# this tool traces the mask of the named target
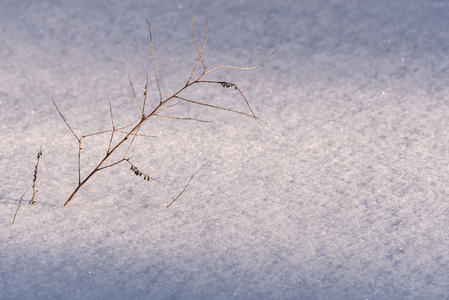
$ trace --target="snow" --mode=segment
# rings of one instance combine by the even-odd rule
[[[0,171],[3,175],[0,187],[0,299],[447,299],[449,295],[449,160],[448,146],[449,4],[444,1],[369,1],[365,0],[235,1],[21,1],[3,0],[0,11]],[[67,207],[62,206],[77,184],[77,143],[51,103],[53,97],[77,135],[110,129],[108,98],[112,101],[116,126],[131,123],[140,115],[127,80],[129,74],[140,96],[145,84],[145,69],[150,72],[152,107],[159,98],[154,79],[146,18],[151,23],[162,94],[168,96],[185,84],[197,57],[189,17],[192,2],[199,42],[204,40],[205,21],[208,17],[209,36],[204,58],[209,68],[222,64],[253,66],[277,49],[276,54],[265,64],[252,71],[220,70],[209,78],[234,82],[244,91],[255,112],[266,124],[244,116],[182,103],[171,111],[172,115],[213,120],[212,124],[166,119],[150,120],[141,130],[158,138],[139,137],[131,150],[131,160],[141,170],[160,180],[160,184],[136,178],[125,163],[96,174]],[[246,107],[236,93],[218,86],[203,86],[190,92],[191,98],[241,110]],[[85,139],[81,173],[85,177],[107,150],[108,135]],[[21,205],[15,224],[10,224],[22,193],[31,188],[36,157],[41,145],[43,149],[37,181],[37,205]],[[199,169],[186,191],[169,209],[165,208]]]

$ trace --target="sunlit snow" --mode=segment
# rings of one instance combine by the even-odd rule
[[[240,1],[140,1],[5,1],[0,2],[0,169],[0,299],[449,299],[449,4],[445,1],[356,0]],[[222,64],[250,67],[277,51],[269,61],[255,70],[221,70],[211,74],[210,79],[236,83],[244,92],[257,116],[268,124],[237,114],[181,103],[169,112],[174,116],[214,120],[206,123],[159,118],[146,124],[141,133],[158,137],[138,137],[130,152],[132,163],[162,183],[138,179],[127,164],[120,164],[95,175],[66,208],[62,206],[78,182],[77,158],[78,144],[51,103],[53,97],[77,136],[111,129],[108,97],[112,104],[116,126],[125,126],[140,116],[127,78],[130,74],[138,96],[143,96],[147,70],[150,75],[150,107],[159,102],[146,20],[150,21],[162,94],[167,97],[185,84],[198,58],[189,15],[192,3],[199,45],[203,43],[208,18],[208,39],[204,57],[208,69]],[[245,111],[245,103],[231,90],[212,85],[190,90],[190,98]],[[82,155],[82,176],[86,176],[108,149],[109,134],[86,138]],[[41,146],[43,151],[38,170],[36,204],[29,206],[36,156]],[[181,197],[167,209],[195,172],[199,171]],[[14,224],[10,224],[22,194],[28,190]]]

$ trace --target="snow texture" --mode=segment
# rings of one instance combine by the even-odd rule
[[[449,1],[333,0],[105,1],[29,1],[1,0],[0,5],[0,173],[0,299],[449,299],[449,75]],[[199,42],[203,41],[207,16],[210,34],[204,57],[209,69],[220,64],[252,66],[277,49],[277,53],[264,65],[252,71],[222,70],[208,78],[235,82],[244,91],[257,115],[268,125],[244,116],[183,103],[171,110],[172,115],[215,120],[209,124],[167,119],[150,120],[141,131],[158,138],[138,137],[129,155],[134,164],[163,183],[147,182],[135,177],[125,163],[96,174],[67,207],[62,206],[77,184],[77,142],[52,105],[52,95],[77,135],[111,129],[107,98],[112,102],[115,124],[125,125],[140,116],[127,79],[129,74],[140,97],[144,90],[146,69],[150,72],[152,106],[158,101],[146,18],[151,22],[162,92],[166,97],[184,85],[195,63],[196,50],[191,29],[190,6],[192,2]],[[192,98],[236,109],[246,109],[238,95],[219,86],[206,86],[192,90]],[[83,177],[106,152],[109,136],[86,138],[82,157]],[[21,205],[15,224],[10,224],[22,193],[31,188],[36,155],[42,144],[43,150],[37,181],[37,205]],[[200,170],[184,194],[169,209],[165,208],[196,171]]]

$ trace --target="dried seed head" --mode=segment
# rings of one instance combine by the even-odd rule
[[[235,89],[237,89],[234,84],[226,82],[220,82],[218,83],[222,85],[222,87],[226,88],[235,87]]]

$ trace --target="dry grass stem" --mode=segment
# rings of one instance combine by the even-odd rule
[[[36,191],[36,185],[38,169],[40,158],[42,155],[42,147],[41,145],[40,150],[37,155],[37,162],[35,166],[33,182],[33,186],[32,187],[33,193],[32,198],[29,203],[29,204],[34,205],[36,202],[35,197],[38,191],[37,189]]]
[[[162,95],[160,85],[157,70],[156,63],[154,49],[153,41],[151,28],[150,24],[148,20],[146,20],[146,21],[148,25],[150,37],[150,41],[152,53],[153,62],[155,74],[156,80],[160,98],[160,104],[161,106],[163,102]],[[146,97],[146,92],[145,95]]]
[[[170,116],[166,116],[158,114],[154,115],[157,116],[170,119],[183,120],[188,120],[200,122],[205,123],[210,123],[213,121],[209,120],[204,120],[193,118],[174,117]]]
[[[19,201],[18,206],[14,215],[12,223],[13,225],[15,222],[15,220],[17,215],[22,201],[25,195],[28,191],[27,189],[27,191],[23,193]]]
[[[80,143],[80,138],[76,135],[70,126],[61,112],[56,104],[56,103],[53,97],[52,98],[53,103],[57,110],[59,114],[71,132]]]
[[[144,113],[137,98],[133,85],[131,79],[130,75],[128,75],[128,77],[132,90],[135,100],[140,111],[142,116],[144,116]],[[145,95],[146,97],[146,94]]]
[[[221,65],[214,68],[204,73],[201,77],[202,77],[208,74],[221,68],[226,68],[242,70],[251,70],[256,68],[260,66],[270,59],[276,52],[275,50],[274,52],[272,52],[270,56],[268,56],[265,60],[258,64],[254,66],[250,67],[241,67],[226,65]]]
[[[167,205],[166,208],[170,207],[184,192],[186,190],[194,176],[199,172],[199,170],[193,174],[188,182],[185,186],[183,190],[179,193],[177,197],[173,198],[175,199]]]
[[[196,47],[198,53],[198,57],[197,61],[189,78],[187,82],[188,85],[195,73],[199,63],[201,61],[203,68],[203,70],[207,70],[202,56],[207,42],[208,34],[208,21],[206,18],[206,27],[205,40],[201,52],[199,49],[196,33],[195,28],[193,14],[193,8],[191,4],[191,15],[192,27],[195,41]]]
[[[37,162],[35,166],[33,180],[32,191],[33,191],[31,200],[29,202],[30,205],[34,205],[37,201],[36,200],[36,195],[38,191],[36,188],[36,184],[38,171],[39,162],[42,155],[42,145],[37,155]],[[18,213],[20,206],[25,195],[28,191],[27,189],[27,191],[23,193],[20,199],[15,213],[13,219],[12,224],[16,223],[15,222],[16,217]]]
[[[114,122],[113,118],[112,105],[110,100],[108,97],[108,101],[110,109],[110,113],[112,126],[112,130],[110,139],[108,148],[107,153],[109,153],[111,148],[112,143],[115,131],[116,131]]]

